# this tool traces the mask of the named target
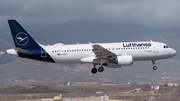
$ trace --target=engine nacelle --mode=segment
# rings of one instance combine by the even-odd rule
[[[117,56],[114,58],[112,58],[108,61],[111,63],[115,63],[120,66],[126,66],[134,64],[133,63],[133,57],[130,55],[125,55],[123,56]]]

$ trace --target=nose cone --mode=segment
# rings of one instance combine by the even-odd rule
[[[176,54],[176,50],[172,49],[171,50],[172,57],[173,56],[177,55]]]

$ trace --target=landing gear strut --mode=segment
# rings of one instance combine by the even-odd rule
[[[100,63],[98,69],[96,69],[96,65],[97,65],[99,64],[94,64],[94,68],[90,71],[94,74],[96,74],[98,70],[98,72],[103,72],[104,71],[104,67],[102,66],[106,66],[107,68],[107,64],[105,64],[105,59],[101,59],[100,57],[100,61],[99,59]]]
[[[157,70],[157,66],[153,66],[153,70]],[[152,60],[153,65],[155,65],[155,60]]]

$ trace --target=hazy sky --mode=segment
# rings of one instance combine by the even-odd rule
[[[7,19],[13,18],[17,19],[21,22],[26,23],[31,23],[35,24],[42,23],[48,24],[49,23],[54,24],[64,22],[75,19],[82,19],[96,21],[103,21],[122,22],[126,22],[135,23],[148,26],[158,27],[171,26],[175,26],[180,25],[180,0],[0,0],[0,23],[3,24],[7,23]]]

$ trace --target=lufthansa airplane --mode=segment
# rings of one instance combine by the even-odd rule
[[[78,44],[73,44],[65,45],[61,43],[59,43],[52,45],[43,45],[39,43],[21,26],[17,21],[12,19],[13,20],[8,20],[8,21],[12,35],[14,41],[15,47],[14,49],[10,49],[6,51],[6,54],[8,54],[31,59],[49,62],[58,63],[68,64],[71,63],[89,63],[94,64],[94,66],[91,71],[94,75],[98,72],[102,72],[104,71],[104,67],[115,68],[119,68],[123,66],[128,66],[133,64],[133,61],[138,61],[151,60],[153,64],[153,69],[156,70],[157,68],[155,65],[155,60],[164,59],[172,57],[176,55],[176,51],[165,44],[160,42],[149,41],[145,42],[131,42],[109,43],[100,43]]]

